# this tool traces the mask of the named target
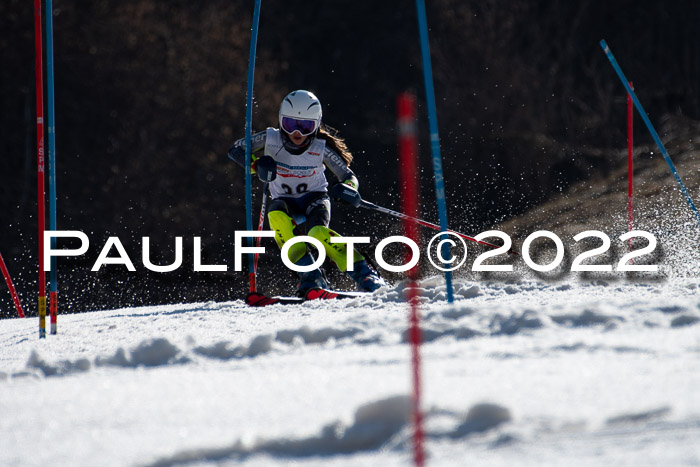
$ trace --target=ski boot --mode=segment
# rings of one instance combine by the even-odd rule
[[[383,278],[381,278],[375,269],[365,260],[365,259],[354,262],[354,271],[346,271],[349,276],[356,282],[358,290],[365,292],[373,292],[382,286],[387,285]]]
[[[300,297],[304,297],[306,293],[309,289],[316,288],[328,289],[329,287],[328,282],[322,269],[320,268],[306,272],[298,272],[300,280],[299,284],[297,285],[296,296]],[[307,266],[313,264],[314,259],[308,252],[294,264],[300,266]]]

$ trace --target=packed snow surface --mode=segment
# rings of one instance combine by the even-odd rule
[[[59,333],[39,341],[37,318],[0,320],[0,466],[148,465],[403,466],[412,464],[411,392],[411,356],[407,336],[409,309],[403,298],[403,283],[357,299],[250,308],[242,300],[96,311],[59,316]],[[422,280],[420,306],[424,344],[421,348],[427,465],[452,466],[475,465],[700,465],[700,279],[684,277],[654,281],[600,280],[545,281],[525,278],[506,281],[455,281],[455,303],[447,304],[443,279],[435,277]]]

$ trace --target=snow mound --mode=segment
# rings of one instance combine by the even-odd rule
[[[605,424],[612,426],[630,424],[649,422],[649,421],[659,419],[667,415],[671,412],[671,408],[667,406],[641,412],[618,415],[607,419]]]
[[[129,352],[120,347],[113,356],[108,358],[98,357],[95,361],[96,366],[113,366],[130,368],[143,367],[154,367],[177,363],[187,363],[189,358],[182,355],[180,349],[165,338],[155,338],[144,340]]]
[[[693,325],[700,322],[700,317],[693,315],[687,314],[683,314],[672,319],[671,324],[670,322],[671,327],[677,327],[688,326]]]
[[[476,433],[481,433],[495,428],[504,423],[511,421],[511,415],[508,409],[499,405],[491,403],[481,403],[474,406],[468,411],[464,420],[450,435],[451,438],[461,438]]]
[[[199,462],[217,462],[264,454],[279,457],[307,457],[312,456],[346,454],[377,449],[387,442],[409,422],[411,417],[411,397],[400,395],[361,405],[356,411],[353,423],[348,425],[340,421],[335,421],[324,426],[318,435],[298,438],[282,438],[257,441],[249,445],[239,440],[229,447],[208,449],[204,448],[186,451],[153,463],[151,467],[160,467]]]
[[[574,314],[565,314],[552,316],[552,320],[559,324],[574,327],[583,327],[599,325],[606,325],[614,321],[624,321],[624,318],[620,316],[613,316],[595,312],[595,311],[588,309],[584,309],[582,312]]]
[[[254,456],[263,455],[281,458],[300,458],[341,455],[380,450],[404,450],[412,441],[411,411],[412,398],[406,395],[396,395],[361,405],[355,412],[353,423],[347,424],[338,420],[323,426],[318,434],[294,438],[282,437],[274,439],[260,439],[251,443],[238,440],[228,447],[191,449],[157,461],[149,467],[162,467],[185,464],[233,461],[238,461]],[[511,420],[510,411],[504,407],[494,403],[479,403],[470,408],[464,417],[455,416],[448,410],[434,409],[425,413],[425,420],[435,415],[449,414],[458,419],[456,425],[449,430],[433,429],[425,429],[426,439],[462,439],[474,434],[487,432]]]
[[[36,349],[32,351],[26,365],[27,370],[39,370],[44,377],[61,376],[90,371],[93,367],[101,367],[105,366],[129,368],[146,367],[154,367],[172,364],[183,364],[191,360],[181,353],[180,349],[164,338],[145,339],[129,352],[120,346],[113,355],[108,357],[97,356],[93,362],[86,358],[80,358],[73,360],[63,360],[56,363],[50,363],[44,360]],[[22,376],[20,372],[12,374],[13,378]]]
[[[199,346],[194,348],[193,351],[198,354],[207,357],[222,360],[240,359],[246,357],[256,357],[267,353],[272,350],[272,335],[265,334],[254,337],[248,346],[241,345],[231,348],[231,342],[227,341],[222,341],[210,346]]]
[[[421,328],[422,343],[429,343],[445,337],[452,337],[459,340],[464,340],[484,335],[483,333],[466,325],[453,325],[451,326],[445,323],[437,323],[435,324],[430,324]],[[410,329],[405,329],[401,335],[401,342],[406,343],[410,341]]]
[[[303,326],[295,330],[282,330],[277,332],[276,336],[276,340],[284,343],[291,344],[298,338],[307,344],[318,344],[327,342],[332,339],[340,339],[355,336],[363,331],[358,328],[352,328],[342,329],[330,327],[324,327],[319,329],[313,330],[308,326]]]
[[[513,314],[506,316],[496,314],[491,321],[490,326],[493,335],[512,335],[527,330],[539,329],[544,327],[544,321],[542,316],[537,312],[533,310],[525,310],[525,312]]]
[[[28,370],[36,369],[42,372],[44,376],[55,376],[88,371],[92,366],[89,360],[83,358],[73,361],[65,360],[55,364],[50,364],[43,359],[36,350],[32,351],[26,366]],[[21,374],[17,373],[12,377],[22,376]]]

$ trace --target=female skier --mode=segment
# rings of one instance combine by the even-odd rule
[[[279,111],[279,129],[269,128],[252,136],[252,173],[256,173],[261,180],[268,182],[272,200],[269,206],[268,221],[279,247],[296,235],[308,235],[321,241],[329,258],[355,281],[359,290],[371,292],[386,284],[360,253],[352,248],[349,252],[346,243],[330,243],[330,238],[339,235],[329,228],[331,203],[329,195],[356,207],[360,206],[361,198],[357,190],[358,180],[348,166],[353,158],[343,140],[336,135],[334,130],[321,122],[322,112],[320,101],[312,92],[297,89],[284,98]],[[329,288],[322,270],[316,269],[309,272],[298,273],[300,280],[296,294],[303,297],[309,288]],[[289,251],[289,260],[299,266],[307,266],[313,263],[314,259],[303,242],[293,244]],[[245,138],[234,143],[228,154],[230,158],[242,166],[245,164]],[[328,182],[324,173],[326,166],[340,181],[328,191]],[[348,253],[353,255],[353,271],[346,270]],[[256,153],[262,151],[261,158]]]

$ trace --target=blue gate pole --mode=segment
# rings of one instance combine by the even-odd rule
[[[46,17],[45,21],[46,35],[47,76],[48,138],[49,200],[49,228],[53,231],[57,230],[56,219],[56,158],[55,135],[54,78],[53,33],[53,23],[52,0],[46,0]],[[51,256],[50,285],[50,334],[57,334],[57,293],[58,289],[57,278],[57,257]],[[56,250],[56,238],[51,237],[51,249]]]
[[[694,203],[689,192],[680,177],[658,134],[655,129],[632,88],[613,55],[609,47],[604,40],[600,40],[600,44],[612,65],[632,99],[638,111],[656,143],[678,184],[690,207],[700,226],[700,213]]]
[[[417,12],[419,27],[423,68],[430,135],[436,195],[441,231],[445,233],[448,229],[448,225],[443,172],[439,141],[437,117],[429,43],[425,3],[424,0],[416,0]],[[447,299],[449,303],[454,302],[451,270],[445,272]],[[442,258],[450,258],[448,241],[443,241]],[[450,237],[443,235],[443,240]]]
[[[246,231],[253,231],[252,216],[251,155],[252,139],[252,120],[253,98],[253,88],[258,29],[261,6],[261,0],[255,0],[250,49],[246,101],[245,142],[246,142],[245,161],[246,219]],[[256,287],[254,257],[253,253],[248,255],[250,290],[255,291]],[[252,237],[248,237],[248,246],[251,247],[255,244]]]

